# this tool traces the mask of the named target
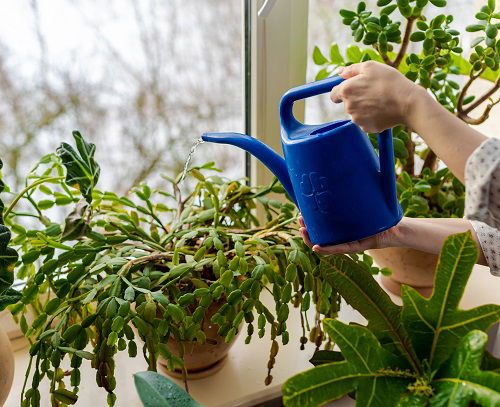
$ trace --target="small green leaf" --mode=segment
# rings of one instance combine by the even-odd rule
[[[474,24],[466,27],[466,31],[469,32],[475,32],[483,30],[486,28],[485,25],[479,24]]]
[[[339,65],[344,63],[344,59],[341,54],[339,50],[339,44],[335,43],[331,45],[330,50],[330,61],[334,64],[335,64]]]
[[[315,46],[313,52],[313,59],[314,63],[318,65],[322,65],[328,62],[328,61],[324,56],[320,50],[317,46]]]
[[[445,7],[447,3],[447,1],[445,0],[430,0],[431,3],[437,7]]]
[[[418,32],[414,32],[410,37],[410,40],[414,42],[419,42],[425,40],[425,33],[421,31],[416,31]]]
[[[347,18],[354,18],[356,15],[357,14],[353,11],[348,10],[344,9],[341,9],[340,12],[339,12],[342,17]]]
[[[359,47],[355,45],[352,45],[347,48],[346,52],[346,56],[349,62],[351,62],[355,63],[360,62],[360,61],[362,57],[362,53]]]

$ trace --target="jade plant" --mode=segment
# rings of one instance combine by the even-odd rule
[[[402,286],[402,307],[394,304],[373,278],[345,256],[332,256],[321,261],[321,276],[338,290],[342,297],[367,319],[366,326],[345,323],[332,319],[324,320],[324,329],[341,351],[318,351],[310,361],[317,366],[287,380],[283,387],[285,406],[319,406],[348,394],[356,398],[356,406],[442,406],[465,407],[471,405],[500,406],[500,361],[484,350],[488,339],[486,332],[490,326],[500,320],[500,305],[484,305],[464,311],[458,307],[470,274],[478,256],[478,250],[471,234],[469,232],[448,237],[441,251],[435,279],[434,291],[429,300],[410,287]]]
[[[21,397],[23,406],[40,405],[39,383],[49,380],[52,405],[71,404],[78,400],[81,363],[90,363],[95,370],[97,385],[107,390],[109,406],[115,403],[115,353],[126,350],[132,358],[141,353],[151,371],[156,371],[159,356],[164,359],[168,369],[182,371],[185,380],[188,373],[182,361],[186,343],[213,343],[217,338],[208,338],[201,326],[206,317],[219,326],[218,335],[230,343],[239,332],[245,332],[247,344],[255,334],[262,338],[266,331],[270,332],[271,342],[266,385],[272,381],[271,373],[279,347],[278,339],[284,344],[290,342],[287,321],[291,307],[300,307],[303,336],[297,339],[302,349],[309,339],[319,347],[331,348],[332,342],[322,329],[321,320],[325,317],[336,317],[341,299],[331,283],[319,278],[319,257],[305,246],[296,232],[297,210],[291,202],[269,199],[269,192],[285,195],[284,188],[275,182],[265,188],[249,188],[244,182],[220,178],[212,163],[192,168],[187,172],[196,185],[184,196],[180,187],[181,174],[175,178],[164,176],[166,188],[155,191],[143,183],[124,196],[95,189],[101,171],[94,158],[95,146],[86,142],[78,132],[73,132],[76,148],[64,142],[56,153],[45,155],[28,175],[25,188],[13,198],[9,207],[4,213],[5,222],[15,235],[9,244],[21,254],[18,262],[13,256],[9,264],[16,266],[17,278],[25,281],[20,302],[9,307],[31,345],[29,365]],[[351,256],[354,261],[369,274],[379,272],[368,257]],[[263,292],[269,294],[274,301],[270,310],[262,301]],[[261,224],[255,216],[257,206],[261,207],[266,219]],[[206,316],[208,307],[216,307],[211,317]],[[308,317],[307,311],[314,307],[316,312]],[[177,345],[174,349],[168,345],[169,340]],[[34,315],[34,320],[28,320],[29,311]]]
[[[352,2],[357,6],[352,10],[340,9],[343,24],[349,27],[357,44],[349,46],[342,54],[337,43],[332,44],[328,53],[324,53],[316,46],[313,53],[313,61],[322,68],[317,74],[316,79],[322,79],[332,74],[337,67],[370,60],[378,61],[398,69],[410,79],[428,90],[440,104],[466,123],[473,125],[481,124],[488,119],[491,111],[500,100],[496,94],[500,87],[499,67],[500,57],[500,42],[497,37],[500,26],[500,13],[495,12],[495,0],[489,0],[475,16],[477,21],[467,27],[465,31],[477,33],[477,37],[472,42],[472,51],[464,50],[461,45],[460,32],[453,27],[453,15],[438,14],[433,18],[427,17],[434,9],[446,6],[447,0],[377,0],[377,10],[368,10],[365,1]],[[457,179],[444,168],[437,172],[438,160],[435,153],[428,147],[408,128],[398,126],[393,129],[395,154],[398,167],[398,190],[401,204],[406,216],[449,217],[462,217],[464,209],[464,188]],[[492,82],[487,90],[477,97],[470,92],[471,86],[480,79]],[[376,135],[370,135],[372,142],[377,145]],[[409,44],[413,44],[414,52],[409,52]],[[464,78],[464,84],[460,85],[460,77]],[[470,116],[474,112],[476,117]]]

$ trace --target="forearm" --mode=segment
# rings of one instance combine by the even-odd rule
[[[410,218],[404,217],[397,227],[392,245],[398,247],[408,247],[434,254],[439,254],[440,250],[443,245],[446,238],[450,235],[470,231],[479,249],[479,253],[478,264],[487,265],[485,257],[481,249],[477,235],[472,226],[469,220],[457,218]]]
[[[422,88],[415,87],[415,96],[411,98],[414,102],[408,105],[407,125],[421,136],[438,157],[442,159],[455,176],[464,182],[464,177],[465,165],[468,158],[472,153],[487,137],[472,128],[457,118],[438,103]]]

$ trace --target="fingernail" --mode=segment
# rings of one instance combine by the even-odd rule
[[[336,68],[333,72],[333,74],[338,75],[342,73],[344,69],[344,67],[340,67]]]

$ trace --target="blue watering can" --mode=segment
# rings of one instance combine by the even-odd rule
[[[262,162],[273,172],[302,213],[311,241],[320,245],[333,245],[366,238],[390,228],[398,223],[403,215],[397,199],[392,138],[391,130],[386,130],[378,135],[379,157],[366,134],[355,124],[349,120],[342,120],[319,125],[308,125],[298,122],[293,115],[292,109],[295,101],[328,92],[344,80],[337,76],[289,89],[283,96],[280,103],[281,139],[285,159],[260,141],[247,135],[235,133],[205,133],[202,137],[203,141],[235,145],[249,152]]]

